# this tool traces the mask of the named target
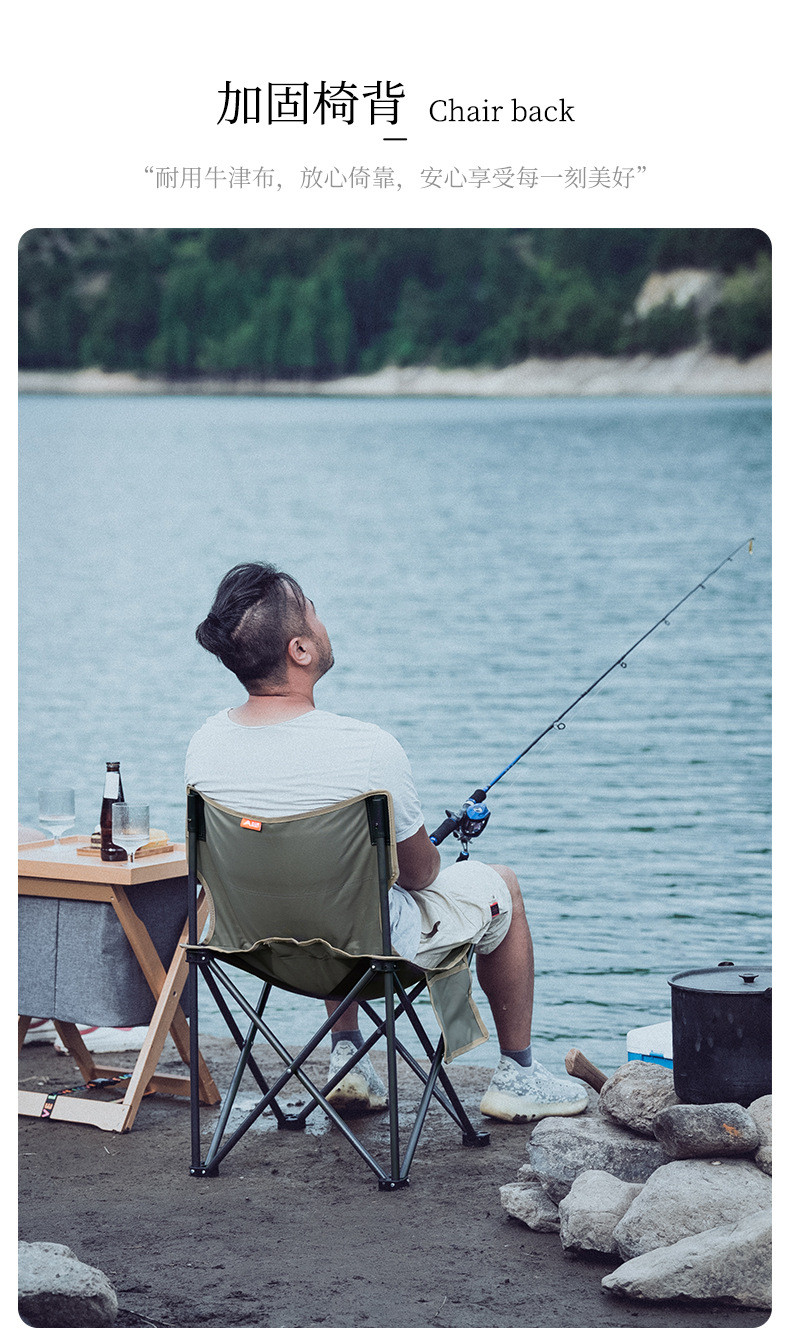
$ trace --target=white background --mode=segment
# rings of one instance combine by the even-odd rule
[[[704,0],[541,4],[498,0],[472,5],[431,0],[372,3],[190,3],[144,0],[128,5],[40,0],[16,20],[16,38],[8,44],[5,124],[16,165],[6,172],[7,217],[16,232],[40,226],[272,225],[527,225],[774,226],[783,185],[783,137],[777,120],[783,100],[777,7],[761,0],[746,6]],[[391,193],[281,191],[263,201],[256,191],[155,191],[145,165],[263,163],[279,168],[381,161],[385,151],[392,164],[415,172],[434,161],[456,165],[638,163],[648,168],[633,191],[571,191],[547,186],[538,193],[404,190],[394,200]],[[306,126],[218,125],[221,87],[307,81],[313,87],[322,79],[365,84],[388,78],[403,82],[406,92],[398,133],[408,133],[408,144],[381,145],[382,127],[321,123],[312,115]],[[451,97],[460,103],[504,102],[503,124],[432,124],[427,109],[433,99]],[[525,104],[554,103],[562,96],[575,107],[575,125],[514,125],[506,118],[511,97]]]
[[[780,6],[761,0],[746,4],[689,0],[531,3],[509,0],[392,2],[206,3],[141,0],[125,5],[35,0],[6,25],[3,87],[5,140],[2,265],[7,439],[15,435],[16,246],[21,233],[32,227],[278,226],[544,226],[759,227],[775,241],[777,365],[783,365],[785,340],[787,78]],[[365,123],[274,127],[217,125],[225,80],[236,86],[318,81],[368,83],[384,78],[403,82],[406,93],[398,133],[408,134],[408,143],[386,145]],[[414,185],[394,191],[299,191],[294,174],[304,166],[339,167],[393,165],[402,181],[416,181],[423,166],[536,166],[559,172],[576,165],[644,165],[646,170],[629,190],[573,191],[554,181],[535,191],[421,190]],[[271,166],[295,182],[279,192],[157,190],[146,165]],[[434,97],[463,103],[554,103],[562,96],[576,108],[574,125],[432,125],[427,108]],[[783,503],[787,429],[786,396],[777,375],[777,495]],[[4,492],[14,494],[13,449],[7,448]],[[17,806],[11,792],[3,804],[10,823]],[[7,499],[6,532],[13,533],[13,512]]]

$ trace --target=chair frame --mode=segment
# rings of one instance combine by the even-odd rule
[[[407,988],[398,975],[400,959],[371,957],[332,1015],[327,1017],[303,1049],[293,1056],[264,1020],[264,1010],[275,983],[264,981],[256,1006],[246,999],[211,951],[199,945],[197,907],[199,888],[197,873],[198,840],[205,837],[202,797],[190,789],[187,808],[189,930],[187,1007],[192,1048],[198,1050],[198,979],[202,976],[240,1052],[206,1156],[202,1158],[200,1104],[195,1059],[190,1062],[193,1085],[191,1104],[191,1176],[201,1178],[217,1175],[220,1163],[264,1111],[272,1110],[279,1129],[303,1129],[309,1115],[320,1106],[374,1173],[380,1190],[393,1190],[409,1185],[409,1172],[432,1099],[436,1100],[461,1129],[463,1145],[478,1147],[489,1144],[490,1134],[474,1128],[443,1066],[444,1036],[434,1047],[414,1009],[414,1000],[428,986],[425,976]],[[332,1089],[383,1036],[386,1040],[389,1093],[389,1162],[387,1167],[374,1158],[327,1099]],[[374,1031],[337,1074],[320,1089],[305,1071],[304,1064],[350,1005],[356,1001],[374,1024]],[[386,797],[367,796],[371,840],[376,849],[384,954],[391,954],[388,888],[389,821]],[[424,1086],[405,1151],[401,1152],[399,1124],[397,1060],[400,1055]],[[226,1136],[227,1123],[243,1076],[248,1069],[263,1095],[232,1134]],[[256,1036],[261,1035],[284,1063],[284,1071],[270,1086],[251,1053]],[[427,1073],[396,1036],[395,1023],[405,1013],[430,1062]],[[308,1092],[309,1101],[297,1114],[286,1112],[277,1097],[291,1077],[296,1077]],[[380,974],[384,992],[384,1017],[361,994]],[[238,1027],[223,992],[233,999],[250,1023],[245,1035]]]

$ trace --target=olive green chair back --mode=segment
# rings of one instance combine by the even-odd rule
[[[466,946],[428,976],[392,952],[388,893],[398,874],[390,794],[375,791],[302,815],[271,819],[238,812],[189,789],[187,807],[189,915],[189,987],[192,1177],[216,1176],[220,1163],[264,1113],[273,1114],[280,1129],[304,1129],[313,1110],[319,1107],[374,1172],[381,1190],[399,1189],[409,1183],[409,1172],[430,1107],[439,1104],[461,1129],[464,1146],[485,1146],[491,1136],[474,1128],[442,1064],[488,1037],[473,1002]],[[386,1043],[389,1162],[380,1161],[331,1102],[333,1091],[381,1039]],[[240,1052],[205,1154],[203,1150],[198,1079],[198,979],[204,981]],[[337,1002],[297,1055],[268,1021],[266,1007],[273,987]],[[373,1030],[320,1088],[306,1065],[337,1021],[356,1003],[373,1023]],[[400,1142],[399,1067],[407,1065],[422,1088],[405,1149]],[[427,986],[443,1034],[437,1042],[429,1037],[413,1003]],[[236,1126],[230,1122],[241,1082],[251,1076],[262,1095]],[[256,975],[263,983],[255,1006],[229,976],[236,967]],[[397,1035],[397,1020],[408,1020],[428,1061],[427,1070]],[[261,1036],[279,1059],[280,1073],[272,1077],[259,1063],[252,1044]],[[307,1091],[308,1101],[296,1111],[279,1096],[294,1079]],[[203,939],[198,938],[199,883],[209,899],[210,915]],[[245,1037],[229,1004],[232,1000],[250,1024]],[[384,1013],[372,1003],[382,997]]]
[[[472,998],[467,946],[462,947],[426,975],[393,952],[390,940],[388,892],[397,879],[398,867],[391,798],[387,792],[371,792],[301,815],[272,818],[248,815],[201,796],[202,825],[196,845],[196,873],[208,896],[211,916],[200,948],[276,986],[320,999],[342,997],[373,959],[397,960],[397,974],[405,986],[426,976],[431,1003],[444,1038],[445,1063],[487,1040],[488,1033]],[[385,797],[388,832],[386,862],[382,865],[371,827],[371,798]],[[364,1000],[383,995],[383,974],[378,972],[360,995]]]

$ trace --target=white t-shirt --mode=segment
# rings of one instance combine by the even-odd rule
[[[224,710],[208,719],[191,740],[186,756],[185,781],[208,797],[247,814],[276,817],[302,813],[373,790],[384,789],[392,795],[396,841],[401,842],[419,831],[424,822],[408,758],[396,738],[375,725],[317,709],[281,723],[252,726],[236,724]],[[421,923],[418,905],[411,895],[396,885],[390,891],[391,932],[393,949],[406,958],[413,959],[419,946]]]

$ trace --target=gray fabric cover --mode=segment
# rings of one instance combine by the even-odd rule
[[[156,1002],[112,906],[107,903],[51,899],[23,895],[18,898],[19,922],[19,1014],[108,1027],[148,1025]],[[132,908],[146,926],[166,970],[169,966],[187,916],[187,877],[177,877],[126,889]]]
[[[353,974],[363,972],[369,958],[398,958],[397,954],[384,955],[376,847],[372,842],[365,798],[376,795],[387,796],[390,831],[387,889],[396,881],[397,865],[389,793],[368,793],[307,814],[274,819],[250,817],[203,797],[206,839],[197,841],[197,874],[208,895],[211,914],[203,945],[234,965],[285,988],[319,998],[347,993]],[[488,1034],[471,997],[471,983],[466,950],[460,950],[429,974],[429,994],[445,1038],[447,1061],[488,1039]],[[405,986],[424,975],[404,959],[397,970]],[[364,993],[369,998],[383,994],[383,979]]]

